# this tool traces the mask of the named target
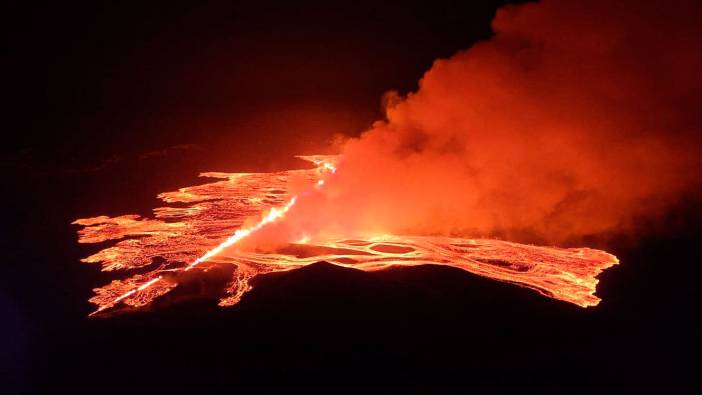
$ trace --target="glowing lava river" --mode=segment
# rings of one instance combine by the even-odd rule
[[[242,239],[274,222],[284,220],[285,215],[295,204],[298,197],[290,192],[290,180],[304,180],[313,188],[322,188],[335,171],[335,156],[306,156],[300,158],[316,163],[316,168],[269,173],[204,173],[200,176],[220,179],[214,182],[160,194],[159,198],[172,206],[154,209],[154,219],[131,215],[112,217],[102,216],[77,220],[73,223],[84,227],[79,232],[79,243],[99,243],[117,240],[114,244],[82,260],[91,263],[101,263],[103,271],[139,272],[94,290],[96,295],[89,300],[98,306],[94,314],[123,306],[142,307],[177,287],[185,272],[193,270],[207,270],[213,265],[230,264],[235,266],[232,279],[220,298],[220,306],[235,305],[250,288],[249,279],[262,274],[291,270],[322,261],[345,267],[366,271],[375,271],[397,266],[411,266],[429,264],[456,267],[475,274],[533,289],[545,296],[585,307],[597,305],[600,299],[594,295],[598,273],[619,262],[616,257],[605,252],[588,248],[562,248],[533,246],[491,239],[473,239],[427,236],[405,236],[385,235],[308,240],[304,238],[272,252],[249,251],[230,248]]]

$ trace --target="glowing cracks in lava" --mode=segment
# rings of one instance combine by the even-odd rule
[[[297,196],[293,196],[284,206],[271,208],[265,216],[253,226],[236,230],[232,236],[206,252],[183,269],[186,272],[205,262],[241,240],[264,227],[268,224],[274,222],[284,216],[295,204],[297,200]],[[137,293],[145,290],[162,280],[163,276],[159,276],[143,284],[124,293],[108,303],[100,305],[98,309],[89,315],[96,314],[119,303],[129,297]],[[326,172],[335,173],[337,168],[329,162],[327,158],[318,159],[318,157],[313,156],[311,157],[302,157],[303,159],[310,160],[318,166],[317,170],[322,174]],[[255,203],[262,203],[261,198],[250,197],[249,201]],[[323,186],[325,182],[321,177],[316,183],[316,187],[319,188]]]
[[[249,228],[239,229],[230,237],[212,249],[208,251],[200,257],[187,266],[183,271],[188,271],[220,253],[224,250],[268,224],[275,221],[280,218],[289,211],[296,201],[296,197],[293,197],[286,205],[281,208],[272,208],[264,218],[255,225]],[[91,316],[113,306],[136,293],[145,290],[164,278],[159,276],[125,293],[114,299],[111,303],[100,306],[96,311],[90,314]]]
[[[290,210],[290,208],[296,203],[296,197],[293,197],[286,205],[279,209],[272,208],[266,216],[254,226],[249,228],[239,229],[229,238],[214,248],[208,251],[203,255],[185,268],[185,271],[190,270],[201,263],[204,262],[220,253],[225,249],[233,245],[242,239],[248,236],[252,233],[262,228],[266,225],[277,220]]]
[[[280,208],[272,208],[264,218],[252,227],[237,230],[232,236],[214,248],[210,250],[186,267],[184,271],[188,271],[203,262],[204,262],[220,253],[225,249],[233,245],[242,239],[262,228],[266,225],[277,220],[286,214],[296,202],[298,196],[294,196],[286,205]],[[321,160],[314,160],[314,163],[323,171],[330,171],[332,174],[336,172],[336,167],[327,161]],[[319,179],[316,184],[319,187],[323,186],[325,182],[323,179]]]
[[[91,316],[100,312],[115,305],[125,299],[135,294],[148,288],[159,281],[164,277],[159,276],[141,285],[140,286],[125,293],[113,300],[111,304],[104,305],[99,307],[96,311],[90,314]]]
[[[102,263],[103,271],[126,271],[139,269],[141,273],[125,279],[115,280],[97,289],[90,301],[99,307],[91,316],[121,304],[137,308],[146,305],[178,286],[179,275],[215,257],[219,264],[230,264],[237,268],[219,303],[222,307],[234,305],[251,289],[250,280],[259,275],[296,269],[321,261],[344,267],[370,272],[400,266],[405,267],[429,264],[454,267],[485,277],[529,288],[549,297],[584,307],[597,305],[600,300],[595,294],[598,274],[618,262],[615,256],[602,251],[585,248],[538,247],[491,239],[471,239],[434,236],[358,235],[348,234],[339,239],[316,235],[312,239],[305,229],[296,229],[301,237],[292,243],[301,255],[284,249],[266,253],[241,249],[228,248],[269,224],[281,220],[296,203],[312,190],[326,188],[330,180],[327,176],[336,172],[336,158],[324,156],[300,157],[316,164],[316,168],[269,173],[204,173],[203,176],[225,180],[184,188],[176,192],[164,193],[158,196],[168,203],[186,203],[187,207],[160,207],[154,211],[155,219],[129,215],[111,218],[104,216],[76,220],[75,224],[85,226],[79,231],[80,243],[96,243],[111,240],[120,240],[82,261]],[[296,195],[289,194],[290,179],[308,182],[309,190]],[[244,225],[245,220],[256,217],[260,219],[249,227]]]

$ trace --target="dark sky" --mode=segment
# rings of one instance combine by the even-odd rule
[[[30,6],[20,2],[10,5],[6,26],[9,45],[9,89],[3,89],[9,100],[10,133],[16,141],[2,147],[7,156],[29,148],[46,162],[97,161],[110,156],[146,152],[180,144],[197,144],[209,151],[211,167],[237,167],[253,162],[264,167],[295,153],[315,153],[327,148],[334,133],[357,134],[382,116],[380,103],[383,93],[393,88],[405,93],[416,89],[418,80],[436,58],[449,56],[490,35],[489,23],[501,1],[468,2],[454,1],[422,2],[321,2],[277,4],[262,2],[199,2],[187,5],[90,2],[56,3]]]

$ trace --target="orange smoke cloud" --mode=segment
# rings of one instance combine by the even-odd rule
[[[387,120],[376,123],[373,128],[343,144],[339,171],[319,192],[300,200],[284,227],[330,233],[457,234],[474,236],[497,235],[519,240],[539,240],[554,243],[615,231],[631,231],[634,219],[654,217],[671,207],[683,196],[696,191],[700,183],[700,139],[702,68],[702,30],[696,22],[701,15],[693,2],[668,2],[658,7],[631,2],[585,1],[546,1],[536,4],[500,8],[492,24],[495,36],[447,59],[437,60],[421,80],[419,90],[404,97],[392,92],[386,96]]]

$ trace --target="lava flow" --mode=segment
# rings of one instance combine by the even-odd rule
[[[284,217],[301,195],[293,195],[290,190],[291,180],[307,183],[310,191],[324,187],[327,179],[334,175],[336,156],[306,156],[300,158],[316,163],[316,168],[269,173],[204,173],[200,176],[220,179],[214,182],[160,194],[159,198],[168,203],[180,203],[181,207],[161,207],[154,210],[155,218],[141,218],[137,214],[114,217],[102,216],[76,220],[74,224],[85,226],[79,232],[79,243],[96,243],[119,240],[114,244],[82,260],[91,263],[101,263],[103,271],[140,271],[124,280],[117,280],[94,290],[96,295],[89,300],[98,306],[94,314],[123,305],[134,307],[144,306],[176,287],[185,272],[195,269],[206,270],[214,264],[230,264],[236,267],[231,280],[218,304],[225,306],[236,304],[251,287],[248,282],[257,275],[295,269],[320,261],[365,271],[375,271],[397,266],[411,266],[429,264],[450,266],[483,276],[533,289],[546,296],[585,307],[597,305],[600,299],[594,295],[598,273],[618,262],[616,257],[603,251],[586,248],[567,249],[526,245],[491,239],[470,239],[428,236],[407,236],[381,235],[360,237],[356,235],[309,240],[306,236],[272,252],[230,248],[251,234]]]

